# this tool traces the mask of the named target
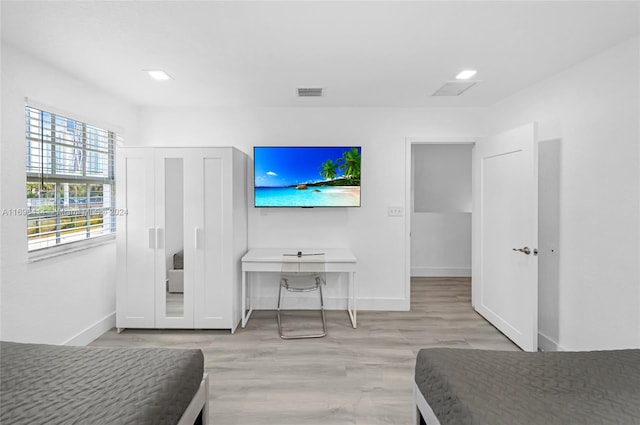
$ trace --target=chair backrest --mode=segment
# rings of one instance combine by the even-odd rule
[[[325,270],[325,256],[322,252],[317,254],[287,255],[283,255],[282,262],[282,273],[291,275],[292,274],[324,274]]]

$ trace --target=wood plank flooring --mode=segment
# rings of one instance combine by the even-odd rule
[[[519,349],[474,311],[470,304],[470,280],[465,278],[412,278],[412,303],[411,312],[358,312],[358,329],[352,329],[347,313],[343,311],[327,311],[328,335],[322,339],[284,341],[279,338],[274,311],[256,311],[245,329],[239,329],[234,336],[227,331],[210,331],[126,330],[119,335],[113,329],[90,344],[97,346],[148,346],[201,348],[205,356],[205,368],[210,377],[210,423],[216,425],[289,425],[375,425],[389,424],[406,425],[411,423],[413,407],[413,375],[416,355],[419,348],[444,347],[513,350]],[[320,314],[308,312],[288,312],[284,320],[286,324],[303,315],[305,321],[318,323]]]

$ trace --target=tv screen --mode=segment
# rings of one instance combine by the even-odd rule
[[[283,146],[256,146],[254,150],[254,207],[359,207],[361,202],[360,184],[361,154],[361,146],[322,146],[318,147],[304,146],[293,147]]]

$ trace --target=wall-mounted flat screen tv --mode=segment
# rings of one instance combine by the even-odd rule
[[[254,151],[254,207],[359,207],[361,203],[361,146],[255,146]]]

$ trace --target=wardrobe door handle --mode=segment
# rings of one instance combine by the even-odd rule
[[[160,249],[164,248],[164,230],[161,228],[156,228],[156,248],[160,248]]]
[[[151,250],[156,248],[157,240],[157,233],[155,228],[148,228],[148,246]]]
[[[202,249],[202,227],[196,227],[194,230],[193,241],[193,245],[194,243],[196,249]]]

